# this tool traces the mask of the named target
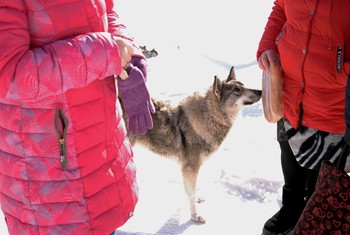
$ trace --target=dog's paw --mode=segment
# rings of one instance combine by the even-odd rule
[[[207,222],[206,221],[203,217],[196,214],[192,214],[191,216],[191,220],[197,223],[203,224]]]

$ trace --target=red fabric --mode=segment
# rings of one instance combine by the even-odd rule
[[[127,221],[133,213],[138,197],[138,190],[132,149],[127,137],[120,105],[116,98],[117,92],[113,75],[121,72],[120,58],[117,45],[112,38],[117,35],[123,36],[126,27],[119,23],[113,0],[68,0],[56,1],[34,0],[10,0],[0,2],[0,138],[0,165],[1,207],[4,213],[10,234],[72,234],[76,235],[99,234],[104,235],[110,233]],[[67,123],[66,146],[67,166],[62,168],[57,130],[63,132],[63,124],[56,125],[55,113],[58,109],[62,110]]]
[[[301,120],[303,125],[320,130],[339,134],[345,132],[344,111],[345,86],[347,81],[347,75],[350,71],[350,22],[348,14],[350,7],[350,1],[332,1],[275,0],[272,12],[269,17],[265,30],[258,47],[257,59],[265,49],[279,50],[284,76],[284,115],[295,128],[298,124],[300,112],[299,104],[302,103],[304,112]],[[337,61],[340,46],[342,47],[341,60]],[[337,71],[338,61],[341,66],[341,70]]]

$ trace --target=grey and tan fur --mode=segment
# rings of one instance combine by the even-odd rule
[[[233,66],[228,77],[224,82],[215,76],[213,85],[207,91],[204,95],[196,93],[186,98],[176,107],[172,107],[166,102],[153,100],[156,110],[153,116],[154,127],[144,135],[133,136],[128,134],[132,144],[137,143],[160,155],[175,159],[180,165],[182,172],[184,188],[190,202],[191,219],[199,223],[205,223],[205,219],[197,214],[196,207],[196,183],[199,170],[202,164],[212,153],[218,149],[232,127],[236,117],[243,106],[252,104],[260,100],[262,91],[245,88],[243,84],[235,79],[236,77]]]

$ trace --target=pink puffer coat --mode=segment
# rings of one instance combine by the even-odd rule
[[[120,73],[120,60],[117,46],[112,37],[123,34],[124,26],[117,23],[118,17],[114,10],[115,6],[112,0],[59,0],[55,1],[39,0],[0,0],[0,151],[1,207],[4,213],[10,234],[47,234],[82,235],[97,234],[106,235],[125,223],[133,214],[138,195],[132,149],[127,138],[113,75]]]

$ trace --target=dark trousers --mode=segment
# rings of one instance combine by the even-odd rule
[[[297,161],[291,149],[289,144],[287,140],[279,141],[281,152],[281,160],[282,170],[284,178],[284,183],[282,199],[282,203],[285,204],[291,202],[292,204],[297,203],[301,200],[306,201],[311,195],[315,188],[316,181],[318,176],[318,171],[308,169],[300,166]]]

